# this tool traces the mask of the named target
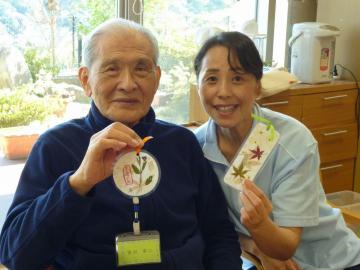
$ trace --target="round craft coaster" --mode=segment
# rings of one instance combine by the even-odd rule
[[[153,155],[146,151],[142,150],[138,154],[134,151],[128,152],[120,156],[116,162],[114,166],[113,172],[113,176],[115,184],[120,191],[124,194],[130,197],[139,197],[144,196],[149,194],[155,190],[160,180],[160,168],[157,160]]]

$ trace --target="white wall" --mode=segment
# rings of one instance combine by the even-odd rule
[[[360,0],[318,0],[317,17],[317,22],[324,22],[338,27],[341,31],[340,35],[337,39],[335,53],[335,63],[340,64],[351,70],[356,76],[358,81],[360,81]],[[353,79],[347,71],[342,73],[344,79]]]
[[[278,66],[290,67],[289,50],[288,41],[292,34],[292,30],[293,24],[303,22],[311,22],[316,21],[316,14],[317,4],[316,0],[277,0],[276,3],[275,19],[273,60],[278,63]]]

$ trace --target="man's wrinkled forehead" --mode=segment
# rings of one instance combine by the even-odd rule
[[[97,47],[99,55],[107,56],[105,55],[110,52],[116,52],[116,50],[126,52],[137,52],[145,55],[151,59],[155,63],[155,49],[145,34],[135,30],[131,29],[118,29],[115,31],[109,31],[104,33],[98,37]]]

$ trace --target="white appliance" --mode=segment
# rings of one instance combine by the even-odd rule
[[[312,84],[329,82],[332,77],[332,72],[334,64],[334,60],[336,37],[340,34],[340,30],[334,26],[323,23],[315,22],[306,22],[302,23],[297,23],[293,25],[292,37],[289,40],[289,45],[291,49],[291,73],[297,76],[301,82]]]

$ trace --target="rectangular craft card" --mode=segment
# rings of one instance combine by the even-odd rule
[[[240,191],[242,190],[242,182],[246,179],[253,181],[256,175],[266,160],[278,141],[279,137],[279,133],[274,129],[262,123],[257,123],[254,129],[252,130],[243,146],[238,153],[236,157],[233,161],[231,165],[224,178],[224,182],[234,188]]]

